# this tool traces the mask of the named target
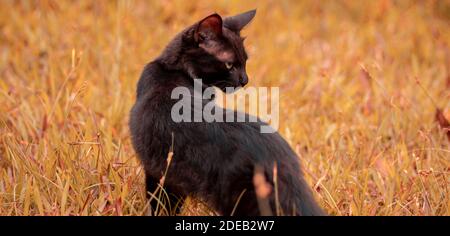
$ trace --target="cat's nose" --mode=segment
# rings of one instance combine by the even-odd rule
[[[248,82],[248,78],[246,74],[242,74],[239,81],[242,87],[244,87]]]

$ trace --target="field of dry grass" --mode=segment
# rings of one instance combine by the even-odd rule
[[[450,143],[445,129],[436,121],[436,109],[441,108],[441,125],[450,117],[450,1],[278,1],[205,1],[151,1],[137,0],[101,1],[1,0],[0,5],[0,215],[141,215],[145,213],[144,175],[131,145],[128,127],[128,113],[134,101],[136,83],[144,64],[158,55],[170,39],[180,30],[214,11],[227,16],[257,7],[257,16],[243,34],[247,37],[249,86],[280,86],[280,131],[302,159],[308,182],[314,187],[316,197],[323,208],[331,215],[450,215]],[[205,214],[205,210],[192,199],[183,211],[185,215]]]

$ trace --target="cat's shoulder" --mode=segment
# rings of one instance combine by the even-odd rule
[[[151,63],[146,64],[142,72],[137,85],[137,94],[139,98],[144,92],[152,91],[151,90],[151,89],[158,85],[161,78],[165,78],[168,77],[168,73],[166,71],[160,63],[156,61],[149,62]]]
[[[141,79],[145,78],[149,78],[156,77],[160,74],[164,73],[164,70],[161,64],[157,61],[152,61],[148,63],[147,63],[144,68],[141,75]]]

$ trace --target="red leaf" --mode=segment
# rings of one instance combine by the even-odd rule
[[[444,131],[446,133],[449,140],[450,142],[450,123],[444,115],[441,109],[437,108],[435,116],[436,121],[437,121],[440,126]]]

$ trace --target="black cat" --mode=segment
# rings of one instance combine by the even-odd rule
[[[298,157],[283,138],[277,133],[260,134],[260,127],[267,124],[260,122],[176,122],[171,118],[171,108],[178,101],[170,98],[173,88],[183,86],[193,91],[195,78],[201,78],[206,86],[215,86],[223,90],[227,87],[237,87],[247,85],[248,79],[245,68],[247,57],[240,34],[241,29],[251,21],[257,11],[253,10],[239,15],[222,19],[218,14],[211,15],[184,30],[172,40],[161,55],[145,67],[137,86],[137,100],[131,111],[130,123],[133,145],[145,169],[147,192],[154,192],[166,168],[168,152],[172,145],[172,133],[174,138],[173,147],[173,158],[167,173],[164,186],[171,199],[172,206],[181,198],[191,195],[201,198],[220,214],[227,215],[260,215],[253,179],[255,166],[261,166],[268,182],[273,185],[273,167],[276,162],[278,170],[277,180],[278,202],[283,213],[287,215],[325,215],[314,200],[310,189],[302,176]],[[269,204],[274,213],[276,204],[274,190],[269,195]],[[156,202],[154,199],[150,205],[155,206]]]

